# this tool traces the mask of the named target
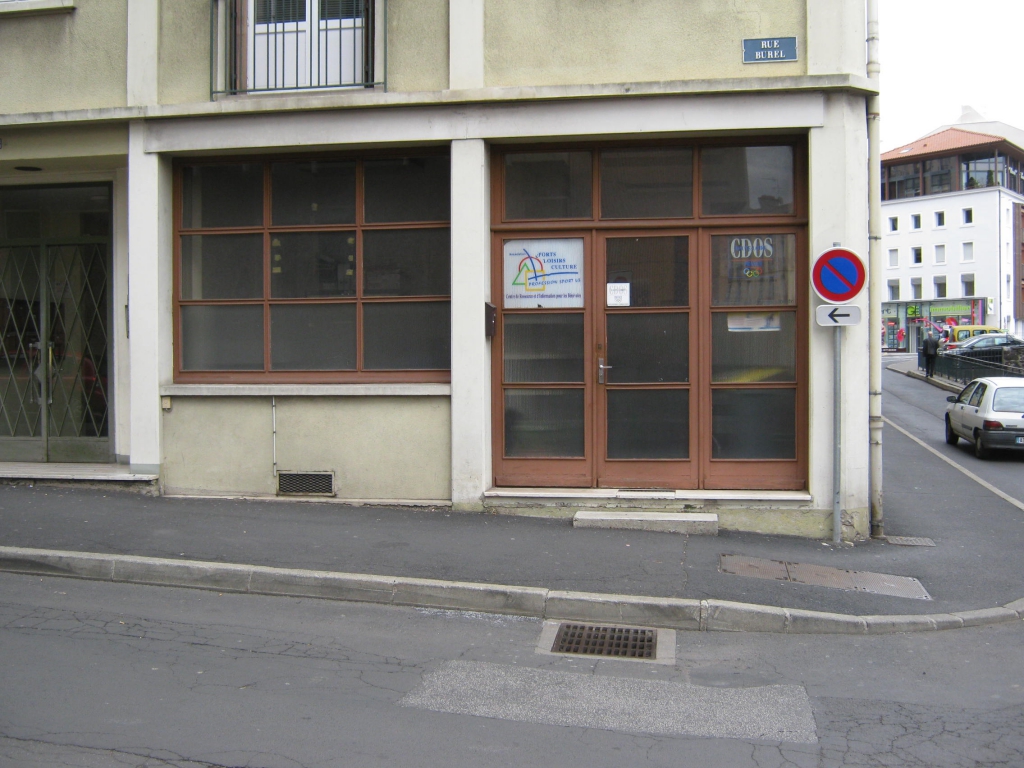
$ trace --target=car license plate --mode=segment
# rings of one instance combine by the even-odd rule
[[[1016,443],[1024,445],[1024,437],[1016,437]]]

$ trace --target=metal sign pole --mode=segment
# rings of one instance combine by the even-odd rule
[[[842,535],[841,516],[841,441],[842,437],[841,394],[841,354],[842,326],[838,325],[834,328],[833,391],[833,492],[833,544],[841,544]]]

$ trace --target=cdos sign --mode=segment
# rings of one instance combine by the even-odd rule
[[[733,238],[730,245],[730,254],[733,259],[772,259],[774,252],[774,245],[772,236],[754,237]]]

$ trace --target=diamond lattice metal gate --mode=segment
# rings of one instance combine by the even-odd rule
[[[109,461],[112,453],[109,439],[108,352],[109,304],[108,297],[109,247],[106,240],[0,245],[0,327],[4,339],[0,369],[0,461]]]

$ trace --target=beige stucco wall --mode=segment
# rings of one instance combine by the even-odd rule
[[[449,9],[448,0],[387,0],[387,83],[389,91],[431,91],[448,89],[449,55],[448,39]]]
[[[450,399],[439,397],[277,397],[277,458],[280,471],[334,471],[338,499],[393,501],[400,500],[445,500],[451,497]],[[270,397],[172,397],[170,410],[163,414],[163,439],[162,486],[168,493],[272,495],[276,492],[273,470],[272,414]]]
[[[19,183],[39,183],[39,176],[14,171],[15,166],[30,165],[41,167],[48,173],[73,173],[110,171],[127,165],[128,137],[127,125],[123,124],[90,124],[17,128],[5,128],[0,135],[4,144],[0,155],[0,177],[12,176]]]
[[[806,69],[806,0],[617,0],[486,0],[485,27],[485,81],[488,86],[523,86],[803,75]],[[795,62],[743,65],[742,60],[742,39],[772,36],[797,36],[800,60]]]
[[[171,104],[210,101],[210,25],[211,3],[207,0],[162,0],[160,8],[159,57],[159,101],[163,104]]]
[[[127,0],[77,0],[74,12],[33,16],[0,15],[0,112],[12,113],[125,106],[127,61],[126,48]]]

